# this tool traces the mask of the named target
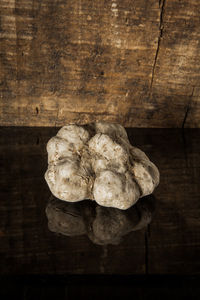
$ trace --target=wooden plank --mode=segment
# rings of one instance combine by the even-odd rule
[[[200,26],[199,15],[199,0],[193,0],[189,1],[127,0],[92,1],[88,0],[68,1],[61,0],[57,1],[23,0],[2,0],[0,4],[1,23],[0,34],[0,125],[13,126],[60,126],[68,122],[84,123],[96,120],[116,121],[130,127],[163,127],[200,126],[199,115],[200,80],[199,75],[199,30]]]
[[[157,56],[155,56],[155,62],[154,75],[152,85],[151,101],[158,105],[161,109],[154,112],[152,118],[155,119],[161,119],[160,124],[158,122],[156,127],[162,127],[164,118],[165,127],[199,127],[199,120],[200,78],[199,73],[200,65],[199,44],[200,36],[199,1],[167,1],[163,1],[163,10],[160,27],[160,35],[158,41]]]

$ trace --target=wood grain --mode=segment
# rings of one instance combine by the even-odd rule
[[[0,35],[0,125],[13,126],[61,126],[68,122],[86,123],[92,121],[99,120],[114,121],[130,127],[200,127],[200,80],[199,71],[200,67],[199,44],[200,37],[199,1],[157,0],[111,0],[107,1],[97,0],[68,0],[47,1],[35,0],[1,0],[0,7],[1,20]]]

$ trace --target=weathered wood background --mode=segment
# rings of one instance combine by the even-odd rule
[[[0,125],[39,126],[60,126],[70,121],[82,123],[103,119],[109,121],[116,121],[126,126],[141,127],[200,127],[200,11],[199,0],[52,0],[0,0],[0,7],[1,22],[0,27]]]

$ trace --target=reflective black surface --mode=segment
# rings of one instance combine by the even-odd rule
[[[116,208],[102,207],[95,202],[90,200],[86,200],[76,203],[72,203],[59,200],[52,195],[46,208],[46,213],[48,220],[48,226],[50,231],[68,236],[72,236],[87,235],[94,244],[101,245],[105,245],[109,244],[118,245],[121,241],[123,236],[127,235],[130,232],[139,230],[147,227],[147,225],[151,222],[155,206],[155,196],[150,195],[141,199],[133,206],[127,210],[121,210]]]
[[[13,275],[50,274],[54,275],[93,274],[122,274],[126,275],[159,274],[200,274],[200,186],[199,182],[200,174],[200,130],[196,129],[181,130],[175,129],[128,129],[128,134],[132,143],[143,150],[159,168],[161,175],[161,181],[154,194],[157,200],[155,213],[150,224],[145,228],[132,232],[125,226],[120,236],[107,233],[104,226],[107,221],[103,222],[108,216],[109,222],[109,227],[112,227],[112,214],[102,214],[102,209],[93,208],[84,222],[93,218],[88,225],[100,222],[103,226],[102,232],[105,233],[106,239],[98,234],[93,235],[87,234],[68,236],[51,232],[48,228],[48,221],[45,212],[51,194],[44,179],[47,163],[46,142],[57,132],[57,128],[12,128],[0,127],[0,271],[1,275]],[[93,212],[98,216],[105,216],[102,218],[93,217]]]

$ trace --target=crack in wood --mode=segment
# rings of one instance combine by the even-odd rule
[[[194,92],[194,87],[193,87],[191,95],[187,105],[185,113],[182,124],[182,129],[184,129],[185,125],[188,115],[189,111],[191,108],[191,104]]]
[[[159,30],[159,34],[158,38],[157,47],[155,55],[154,60],[152,71],[151,81],[150,86],[150,96],[152,92],[152,88],[154,79],[155,70],[157,62],[157,60],[159,52],[161,40],[163,36],[163,27],[164,29],[163,20],[164,12],[166,0],[159,0],[160,15]]]
[[[188,114],[188,113],[190,109],[190,101],[187,106],[186,110],[182,124],[182,129],[184,129]]]
[[[183,145],[184,155],[186,163],[186,167],[188,167],[188,158],[187,147],[187,143],[185,135],[185,126],[189,111],[190,111],[191,107],[192,100],[194,92],[194,87],[193,87],[191,95],[187,105],[185,113],[182,124],[182,137]]]

